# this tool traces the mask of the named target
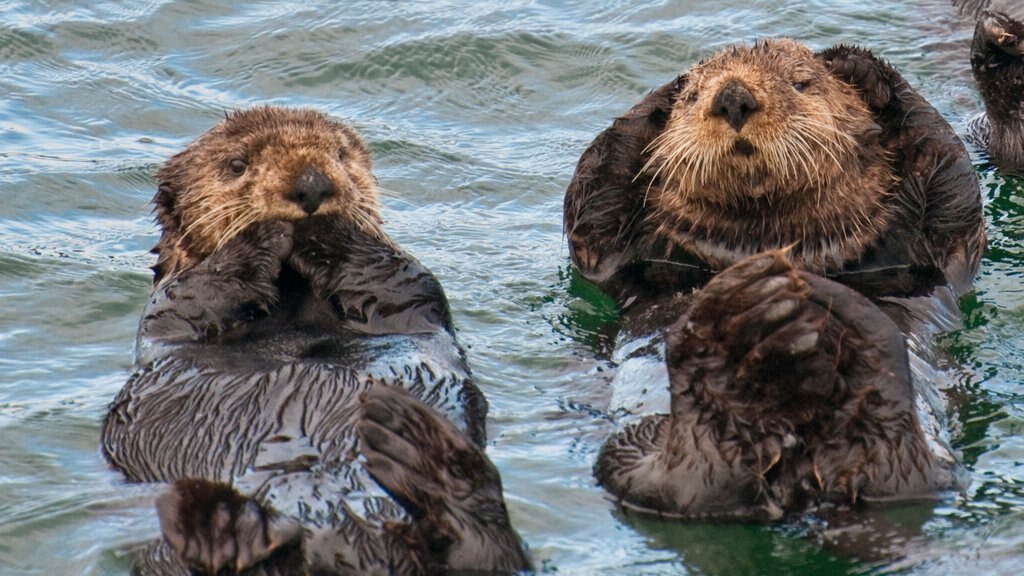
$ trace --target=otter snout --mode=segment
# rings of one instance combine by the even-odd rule
[[[759,109],[758,101],[743,82],[734,79],[728,81],[720,88],[713,101],[711,111],[712,115],[724,118],[735,131],[739,132],[752,114]]]
[[[329,178],[320,170],[310,165],[297,179],[291,191],[287,194],[287,198],[301,207],[308,214],[313,214],[324,201],[336,193],[335,187]]]

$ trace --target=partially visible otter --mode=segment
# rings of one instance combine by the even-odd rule
[[[161,227],[153,294],[144,311],[138,334],[136,371],[113,403],[104,423],[102,440],[105,456],[132,481],[174,483],[157,502],[164,542],[154,545],[137,569],[142,573],[236,572],[276,574],[434,573],[452,570],[515,572],[530,564],[507,517],[499,475],[482,451],[486,402],[474,383],[452,329],[449,308],[441,286],[425,267],[393,244],[382,228],[368,150],[354,130],[315,111],[264,107],[234,113],[168,161],[158,174],[157,217]]]
[[[955,462],[927,451],[905,376],[907,343],[879,320],[878,305],[909,335],[926,321],[906,299],[925,300],[936,314],[957,314],[955,298],[969,289],[985,244],[978,183],[965,149],[947,122],[890,66],[859,47],[838,46],[816,53],[793,41],[779,38],[725,49],[648,95],[597,137],[581,157],[564,199],[564,219],[572,260],[583,275],[614,296],[623,308],[625,332],[633,336],[670,329],[665,351],[671,383],[671,415],[626,428],[608,442],[595,469],[600,482],[628,506],[677,515],[775,518],[821,501],[853,503],[863,497],[905,499],[956,486]],[[799,274],[779,256],[759,256],[764,251],[781,249]],[[834,281],[852,287],[875,303],[864,301]],[[863,343],[863,351],[846,347],[846,341]],[[828,440],[829,430],[845,436]],[[682,467],[666,472],[666,462]],[[872,310],[862,323],[856,315]]]
[[[970,128],[970,135],[980,147],[984,148],[995,163],[1010,171],[1024,171],[1024,24],[1001,12],[983,11],[978,18],[971,49],[971,64],[976,84],[984,102],[986,113],[972,120]]]

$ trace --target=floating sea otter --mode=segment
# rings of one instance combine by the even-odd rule
[[[933,453],[916,412],[903,330],[912,332],[918,322],[902,299],[931,296],[938,309],[970,288],[985,243],[978,183],[962,144],[942,117],[889,66],[861,48],[839,46],[815,53],[792,40],[778,39],[724,49],[646,97],[596,138],[580,159],[564,200],[564,216],[571,256],[581,273],[617,298],[629,323],[668,329],[665,348],[671,395],[670,415],[651,415],[619,432],[604,445],[594,469],[599,482],[628,507],[676,516],[775,519],[818,503],[925,497],[959,485],[958,464],[947,453]]]
[[[1024,22],[1019,21],[1002,12],[982,11],[977,23],[971,49],[971,64],[977,86],[985,105],[986,113],[972,121],[970,131],[972,139],[985,149],[994,162],[1009,170],[1024,172]]]
[[[153,292],[139,327],[135,373],[115,400],[104,422],[102,441],[106,457],[132,481],[174,483],[156,504],[165,541],[154,545],[137,568],[142,573],[233,572],[280,574],[436,573],[451,570],[517,571],[530,565],[507,516],[498,472],[483,453],[485,406],[453,334],[447,301],[439,283],[424,266],[395,246],[382,230],[368,150],[353,130],[314,111],[266,107],[233,113],[174,157],[160,171],[156,207],[161,229]]]

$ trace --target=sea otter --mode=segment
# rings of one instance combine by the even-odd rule
[[[438,280],[419,262],[396,246],[383,231],[368,149],[354,130],[313,110],[261,107],[232,113],[163,165],[154,202],[160,228],[153,290],[138,331],[135,371],[109,409],[102,431],[103,454],[131,481],[173,483],[156,502],[164,540],[152,546],[136,567],[140,573],[353,574],[434,573],[452,570],[518,571],[531,565],[506,513],[498,472],[482,451],[486,405],[454,336],[447,300]]]
[[[1003,12],[983,11],[977,21],[971,49],[971,64],[976,83],[983,100],[986,112],[972,120],[969,129],[970,138],[986,151],[995,163],[1008,170],[1018,172],[1024,171],[1024,22],[1015,19]]]
[[[837,46],[816,53],[791,39],[773,39],[722,50],[647,96],[596,138],[581,156],[564,200],[564,223],[572,260],[581,274],[618,299],[628,339],[654,332],[654,347],[621,341],[627,363],[657,348],[662,336],[671,397],[668,416],[649,416],[614,435],[603,447],[595,467],[596,479],[625,506],[680,517],[717,517],[774,520],[823,502],[916,498],[957,487],[962,479],[955,458],[926,435],[914,404],[923,393],[910,385],[906,336],[928,321],[918,311],[955,314],[955,298],[970,288],[985,243],[978,183],[965,149],[949,125],[892,67],[859,47]]]

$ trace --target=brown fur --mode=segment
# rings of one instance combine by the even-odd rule
[[[970,288],[985,242],[977,178],[964,146],[944,118],[889,65],[863,48],[839,45],[814,53],[790,40],[779,39],[726,49],[650,93],[596,137],[580,158],[564,199],[564,223],[572,260],[582,274],[624,303],[703,284],[714,274],[754,253],[791,246],[790,257],[800,268],[839,279],[872,297],[920,295],[946,283],[958,296]],[[746,90],[730,103],[745,105],[742,119],[722,112],[723,96],[739,83]]]
[[[793,254],[811,271],[822,272],[856,256],[887,226],[889,215],[884,200],[895,179],[885,150],[877,139],[880,129],[868,108],[850,85],[835,77],[809,49],[791,40],[779,39],[723,50],[689,71],[663,131],[650,145],[650,158],[643,170],[650,178],[649,200],[654,208],[649,215],[659,235],[721,267],[736,261],[734,250],[723,250],[722,244],[735,246],[741,257],[760,251],[764,245],[781,246],[798,242]],[[739,131],[712,111],[716,96],[729,81],[742,81],[756,100],[758,107]],[[752,225],[761,227],[758,246],[745,242]]]
[[[170,159],[158,173],[159,187],[154,202],[162,234],[154,250],[158,255],[153,284],[172,277],[201,261],[252,223],[269,220],[298,220],[309,215],[286,197],[306,166],[316,166],[338,189],[315,213],[343,215],[363,232],[383,240],[378,198],[368,150],[356,131],[313,110],[259,107],[230,113],[225,119]],[[246,164],[244,173],[235,176],[230,165],[238,160]]]
[[[670,386],[671,414],[648,416],[613,435],[601,451],[595,470],[598,480],[626,506],[669,516],[775,520],[825,502],[853,504],[865,499],[896,500],[928,497],[959,486],[961,469],[946,450],[930,451],[928,437],[938,432],[917,418],[919,396],[909,370],[906,335],[934,333],[921,309],[956,313],[955,298],[970,289],[985,243],[978,182],[965,148],[947,122],[892,67],[863,48],[839,45],[814,53],[790,40],[769,40],[722,51],[644,97],[595,139],[581,157],[564,199],[564,222],[572,260],[583,276],[613,295],[622,307],[625,338],[651,335],[650,343],[635,351],[620,347],[628,362],[647,354],[663,339]]]
[[[102,432],[103,454],[129,481],[173,483],[156,504],[164,539],[146,548],[133,571],[140,574],[431,574],[458,570],[509,573],[529,568],[530,561],[508,520],[498,473],[484,453],[486,404],[454,336],[447,299],[439,282],[421,263],[395,245],[383,232],[367,148],[352,130],[315,111],[265,107],[232,114],[177,155],[161,170],[156,212],[163,233],[157,245],[156,282],[139,324],[134,372],[109,409]],[[408,468],[410,452],[423,456],[420,467]]]

